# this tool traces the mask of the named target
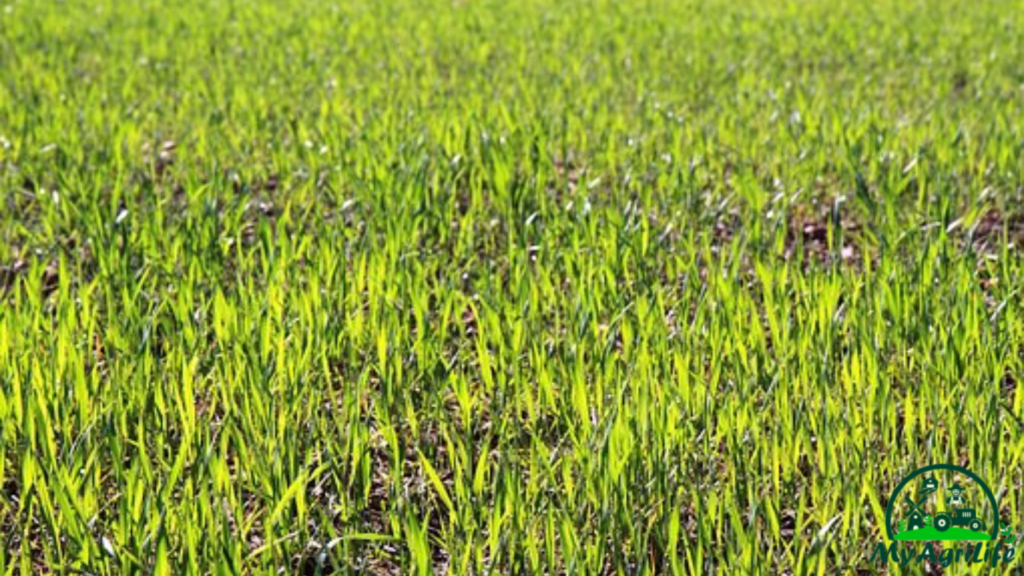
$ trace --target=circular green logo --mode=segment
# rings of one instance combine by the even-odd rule
[[[998,505],[990,488],[976,475],[965,468],[950,464],[934,464],[917,469],[905,477],[894,490],[888,501],[885,516],[886,531],[889,540],[919,541],[924,540],[965,541],[996,540],[999,534]],[[987,520],[979,516],[979,511],[971,504],[968,488],[955,482],[946,486],[940,492],[939,481],[927,473],[936,471],[947,471],[954,472],[971,479],[980,487],[990,506],[992,518]],[[905,515],[901,522],[899,532],[894,532],[892,514],[898,500],[903,507]],[[922,476],[916,494],[900,496],[905,488],[915,479]],[[933,498],[937,503],[944,502],[945,506],[928,506]]]

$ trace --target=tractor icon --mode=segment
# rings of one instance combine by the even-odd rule
[[[975,517],[975,512],[973,508],[961,508],[950,513],[944,512],[937,514],[934,520],[934,526],[938,531],[944,532],[952,526],[965,527],[976,532],[983,531],[985,527],[984,522]]]
[[[965,468],[950,464],[932,464],[916,470],[899,482],[888,501],[885,516],[885,530],[889,539],[908,542],[921,541],[972,541],[995,540],[1001,537],[999,531],[998,504],[990,488],[977,476]],[[932,476],[932,471],[945,471],[949,473],[942,477]],[[985,501],[975,501],[980,490],[985,497]],[[900,510],[900,515],[894,517],[893,510]],[[995,515],[991,520],[989,514]]]

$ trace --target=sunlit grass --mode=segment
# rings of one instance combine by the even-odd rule
[[[885,500],[904,474],[933,461],[963,464],[987,481],[1010,523],[1020,526],[1024,401],[1016,392],[1022,373],[1021,259],[1024,152],[1024,8],[1019,1],[568,1],[67,1],[0,1],[0,359],[0,574],[430,574],[839,574],[861,570],[884,531]]]

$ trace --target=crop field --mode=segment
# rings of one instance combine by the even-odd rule
[[[987,480],[1012,528],[1024,529],[1024,293],[1024,2],[1017,0],[338,0],[0,0],[0,574],[187,575],[388,574],[867,574],[900,572],[898,565],[868,560],[885,533],[885,508],[900,477],[932,462],[961,464]],[[959,567],[919,566],[906,573],[964,573]]]

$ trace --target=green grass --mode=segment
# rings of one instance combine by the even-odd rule
[[[943,461],[968,466],[998,494],[1003,519],[1019,530],[1022,518],[1024,330],[1020,246],[1024,238],[1024,8],[1020,1],[774,0],[422,0],[212,0],[64,1],[2,0],[0,33],[0,574],[834,574],[886,569],[866,562],[884,532],[885,503],[901,477],[922,465]]]

